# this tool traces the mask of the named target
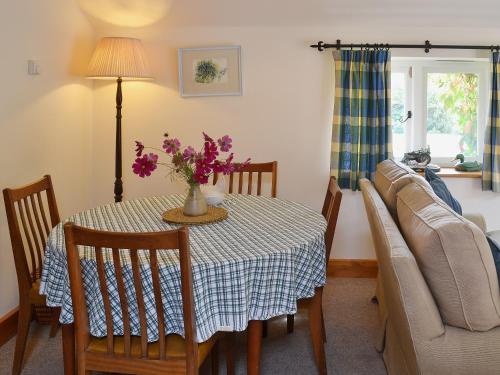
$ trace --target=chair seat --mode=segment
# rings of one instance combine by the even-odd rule
[[[310,298],[305,298],[297,300],[297,308],[299,309],[303,309],[308,308],[312,300],[312,297],[308,297]]]
[[[182,358],[186,357],[186,350],[185,341],[182,336],[176,334],[166,335],[166,354],[167,358]],[[217,340],[218,335],[214,335],[208,340],[202,343],[198,344],[198,367],[202,364],[215,344]],[[107,338],[98,338],[92,337],[86,352],[107,354]],[[131,356],[139,359],[141,355],[141,339],[138,335],[131,338]],[[114,354],[124,355],[124,341],[123,336],[114,336]],[[148,345],[148,355],[150,359],[160,359],[160,354],[159,343],[155,342]]]
[[[41,280],[39,279],[34,283],[33,283],[31,288],[29,292],[29,299],[31,304],[35,304],[44,305],[46,304],[46,297],[42,295],[41,296],[39,292],[40,288],[40,284]]]

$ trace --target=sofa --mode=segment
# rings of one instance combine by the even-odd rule
[[[391,160],[386,160],[378,165],[373,183],[366,179],[361,179],[360,184],[379,266],[376,295],[378,302],[380,326],[377,348],[382,353],[388,374],[478,375],[485,374],[500,374],[500,290],[493,258],[484,234],[485,226],[481,216],[459,216],[436,196],[426,180],[405,166]]]

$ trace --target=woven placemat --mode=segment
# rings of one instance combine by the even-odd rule
[[[216,222],[224,220],[228,217],[228,211],[224,208],[220,207],[208,206],[208,210],[205,215],[197,216],[188,216],[184,215],[182,207],[171,209],[167,211],[162,215],[162,219],[166,222],[178,224],[197,225],[207,224]]]

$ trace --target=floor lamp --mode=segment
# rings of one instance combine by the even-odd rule
[[[122,81],[128,79],[151,79],[149,68],[144,49],[140,40],[132,38],[112,37],[104,37],[99,42],[90,61],[88,69],[87,78],[96,79],[116,79],[117,83],[116,100],[116,140],[115,163],[115,172],[114,195],[115,202],[121,202],[123,190],[122,175],[122,141],[121,137]]]

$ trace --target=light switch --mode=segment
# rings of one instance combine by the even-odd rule
[[[38,61],[34,60],[28,60],[28,74],[31,75],[39,75],[40,73],[40,71]]]

